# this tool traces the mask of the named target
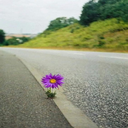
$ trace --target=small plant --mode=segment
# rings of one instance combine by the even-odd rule
[[[56,94],[56,92],[52,92],[51,89],[52,88],[48,89],[48,92],[47,90],[46,94],[48,97],[49,98],[54,98]]]
[[[46,91],[46,96],[47,94],[48,98],[54,98],[56,94],[56,90],[54,93],[54,90],[58,88],[58,90],[60,85],[61,87],[63,83],[63,79],[65,79],[60,75],[59,74],[55,75],[49,74],[50,75],[46,75],[46,76],[42,78],[42,82],[45,87],[45,88],[49,89]]]
[[[105,39],[104,36],[100,36],[99,38],[101,39]]]
[[[70,29],[72,30],[69,32],[74,33],[74,29]]]
[[[103,46],[105,43],[105,41],[101,40],[99,40],[99,46]]]

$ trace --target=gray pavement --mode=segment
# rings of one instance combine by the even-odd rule
[[[71,128],[71,126],[60,111],[53,101],[54,100],[47,99],[47,96],[46,96],[44,91],[36,80],[24,65],[17,57],[12,55],[5,52],[0,51],[0,128]]]
[[[93,52],[74,51],[52,50],[35,49],[11,48],[0,48],[0,49],[15,55],[19,58],[25,61],[37,70],[43,76],[50,73],[55,74],[61,74],[65,79],[65,83],[63,86],[64,92],[66,96],[71,102],[85,113],[91,120],[97,124],[99,128],[128,128],[128,54],[118,53]]]

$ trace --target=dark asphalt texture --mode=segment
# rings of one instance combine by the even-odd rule
[[[5,52],[0,51],[0,128],[71,128],[70,124],[67,121],[53,101],[54,100],[48,99],[44,91],[39,84],[25,66],[17,57],[12,55]]]
[[[64,78],[64,82],[63,89],[65,94],[69,100],[86,114],[92,121],[96,123],[99,128],[128,128],[128,53],[118,53],[96,52],[73,51],[55,50],[34,49],[20,48],[0,48],[0,49],[15,55],[19,58],[25,61],[33,67],[43,76],[50,73],[55,74],[61,74]]]

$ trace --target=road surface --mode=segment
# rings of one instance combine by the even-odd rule
[[[89,117],[101,128],[128,128],[128,54],[118,53],[93,52],[74,51],[56,50],[52,50],[30,49],[8,48],[0,48],[0,49],[15,55],[20,58],[21,58],[30,64],[40,72],[44,76],[49,73],[56,74],[61,74],[65,79],[65,83],[63,87],[64,92],[67,97],[72,103],[78,107]]]

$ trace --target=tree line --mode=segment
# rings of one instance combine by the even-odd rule
[[[5,33],[1,28],[0,31],[0,45],[4,45],[3,44],[5,40]]]
[[[63,17],[59,17],[51,21],[50,22],[47,28],[43,33],[45,36],[49,34],[51,30],[52,31],[55,31],[59,29],[63,28],[75,23],[79,23],[83,25],[87,26],[91,23],[95,21],[102,20],[104,20],[114,18],[118,19],[118,21],[122,20],[126,22],[128,22],[128,0],[90,0],[90,1],[84,4],[80,17],[80,19],[79,21],[73,17],[69,18]],[[14,37],[11,39],[5,40],[5,33],[4,31],[0,29],[0,45],[16,45],[20,43],[23,43],[29,40],[29,39],[25,37],[21,38],[18,38],[18,39]]]
[[[87,26],[91,23],[95,21],[108,19],[113,18],[117,18],[118,20],[122,20],[126,22],[128,21],[128,0],[98,0],[100,1],[94,0],[90,0],[90,1],[86,3],[83,7],[82,12],[80,16],[80,23],[83,25]]]
[[[50,34],[49,33],[49,29],[51,31],[55,31],[64,27],[66,27],[74,23],[78,22],[78,20],[73,17],[69,18],[64,17],[60,17],[55,19],[51,21],[50,22],[50,23],[48,27],[43,33],[46,35]],[[5,40],[5,33],[1,28],[0,31],[0,45],[16,45],[21,44],[30,40],[31,39],[27,37],[23,37],[17,38],[18,37],[13,37],[9,39]]]
[[[51,21],[47,28],[43,33],[47,35],[48,34],[49,34],[48,30],[55,31],[62,28],[66,27],[74,23],[80,23],[82,25],[87,26],[91,23],[95,21],[102,20],[104,20],[114,18],[118,19],[118,21],[122,20],[126,22],[128,22],[128,0],[91,0],[88,2],[84,4],[86,5],[84,5],[80,16],[80,20],[78,20],[73,17],[69,18],[69,19],[65,17],[59,17]]]
[[[31,39],[28,37],[23,37],[25,36],[21,37],[16,38],[18,37],[13,37],[9,39],[5,39],[5,34],[4,30],[0,29],[0,46],[6,45],[6,46],[10,45],[14,45],[23,44],[23,43],[28,41]]]
[[[78,22],[78,20],[73,17],[69,18],[63,17],[59,17],[51,21],[50,22],[50,23],[47,29],[45,30],[52,30],[52,31],[60,29],[68,26],[74,23]]]

